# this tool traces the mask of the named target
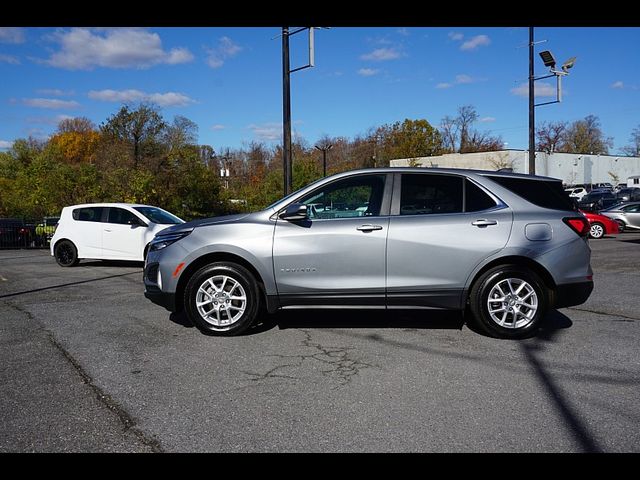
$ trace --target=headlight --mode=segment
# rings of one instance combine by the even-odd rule
[[[157,251],[163,249],[190,234],[194,230],[192,229],[169,233],[168,234],[160,235],[155,237],[150,244],[149,251]]]

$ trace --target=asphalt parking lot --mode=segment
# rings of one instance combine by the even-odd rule
[[[1,250],[0,260],[0,452],[622,452],[640,452],[640,234],[623,234],[590,241],[596,288],[588,302],[577,307],[550,312],[538,337],[522,341],[496,340],[469,330],[458,313],[297,311],[270,316],[247,335],[230,338],[207,337],[180,315],[173,315],[143,298],[142,264],[87,261],[72,269],[60,268],[45,250]]]

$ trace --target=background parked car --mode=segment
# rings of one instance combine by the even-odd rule
[[[605,234],[610,235],[619,233],[619,227],[616,221],[603,215],[590,212],[580,211],[587,219],[590,225],[590,230],[589,234],[590,238],[597,239],[602,238]]]
[[[92,259],[141,261],[145,258],[148,246],[155,234],[171,225],[185,223],[182,219],[158,207],[145,205],[117,203],[99,203],[78,205],[63,208],[59,222],[51,241],[51,255],[54,256],[59,265],[66,267],[76,265],[80,259],[88,258]]]
[[[602,211],[602,214],[614,220],[618,223],[621,232],[627,230],[636,230],[640,229],[640,202],[631,202],[633,203],[619,204]]]
[[[21,219],[11,218],[0,218],[0,247],[28,247],[34,239],[35,234],[34,230]]]
[[[627,202],[640,201],[640,188],[634,188],[626,187],[619,190],[616,194],[616,198],[621,202]]]
[[[573,188],[569,188],[565,189],[565,192],[567,192],[571,198],[576,198],[577,200],[581,200],[588,193],[586,189],[583,187],[571,187]]]
[[[613,193],[605,191],[597,190],[591,192],[583,197],[578,203],[579,210],[590,212],[597,212],[604,209],[619,203],[619,201]]]
[[[45,245],[49,244],[55,232],[58,223],[61,217],[44,217],[41,223],[38,224],[35,229],[36,241],[38,245]]]

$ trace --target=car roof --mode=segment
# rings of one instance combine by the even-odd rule
[[[106,203],[91,203],[72,205],[64,208],[78,208],[101,207],[128,207],[132,208],[137,207],[145,207],[160,208],[149,205],[130,203],[120,203],[108,202]]]
[[[485,176],[495,176],[517,178],[532,180],[549,181],[561,181],[561,179],[550,177],[502,171],[482,170],[472,169],[450,168],[426,167],[378,167],[374,168],[369,168],[353,170],[342,172],[345,176],[358,173],[435,173],[464,175],[467,174]],[[336,177],[341,174],[336,174]]]

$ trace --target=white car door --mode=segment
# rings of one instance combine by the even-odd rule
[[[142,261],[145,244],[145,241],[148,225],[139,218],[138,216],[126,209],[118,207],[110,207],[107,222],[103,224],[102,244],[103,258],[110,259],[129,260]]]
[[[102,235],[103,223],[101,223],[104,207],[84,207],[74,209],[72,213],[73,222],[69,224],[69,230],[64,234],[77,246],[79,258],[102,258]]]

